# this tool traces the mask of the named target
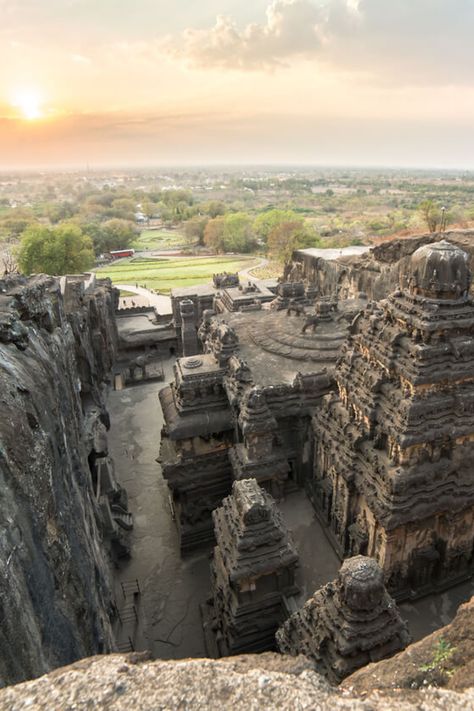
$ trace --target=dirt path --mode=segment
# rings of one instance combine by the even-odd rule
[[[254,270],[268,265],[269,259],[264,258],[259,262],[251,266],[247,267],[242,270],[238,272],[240,280],[244,280],[257,281],[257,278],[253,276],[251,272]]]

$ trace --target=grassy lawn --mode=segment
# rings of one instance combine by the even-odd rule
[[[121,260],[119,264],[98,269],[96,274],[100,277],[110,277],[115,284],[125,284],[145,286],[166,293],[174,287],[194,286],[211,282],[213,274],[224,271],[231,272],[238,271],[258,261],[255,257],[224,256],[218,257],[167,259],[137,259]]]
[[[186,240],[183,234],[176,230],[165,230],[167,229],[149,230],[144,229],[139,236],[133,243],[133,248],[138,251],[141,251],[157,249],[168,249],[182,246],[186,244]]]

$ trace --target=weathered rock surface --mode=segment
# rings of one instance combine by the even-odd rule
[[[211,709],[232,709],[236,711],[317,711],[456,711],[461,708],[467,711],[474,709],[474,689],[461,693],[438,689],[374,692],[361,696],[332,688],[313,669],[311,663],[303,657],[291,658],[267,654],[232,657],[216,661],[206,659],[194,660],[145,662],[139,655],[114,655],[86,659],[36,680],[0,690],[0,710],[5,711],[47,711],[69,709],[79,711],[86,709],[124,711],[135,709],[142,711],[207,711]]]
[[[112,640],[109,618],[110,596],[108,577],[109,564],[102,547],[88,461],[93,445],[86,447],[85,416],[92,411],[88,419],[108,424],[101,392],[102,382],[112,363],[116,338],[114,315],[114,295],[109,282],[91,283],[84,289],[84,279],[62,280],[62,296],[59,280],[42,275],[26,279],[21,277],[0,281],[0,676],[0,685],[15,682],[41,674],[55,666],[71,662],[85,655],[111,650]]]
[[[375,688],[382,689],[404,688],[415,689],[429,685],[459,690],[470,687],[474,684],[474,597],[470,601],[460,607],[455,618],[449,625],[436,631],[390,659],[366,666],[343,681],[344,687],[358,693]]]
[[[314,257],[302,250],[296,251],[293,256],[294,261],[288,265],[286,269],[299,268],[300,278],[317,288],[319,294],[332,296],[337,293],[341,299],[357,297],[362,291],[369,299],[378,300],[384,298],[398,286],[401,275],[405,273],[410,257],[419,247],[445,239],[468,252],[470,257],[471,269],[474,269],[474,232],[470,230],[452,230],[442,233],[429,233],[405,239],[388,240],[361,255],[343,256],[330,260]]]

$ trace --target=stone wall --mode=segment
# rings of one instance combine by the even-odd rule
[[[41,275],[26,279],[21,276],[0,282],[0,512],[0,686],[39,675],[54,667],[71,662],[85,655],[109,651],[113,644],[109,615],[111,602],[108,559],[102,546],[98,527],[99,513],[94,499],[88,456],[97,444],[97,432],[108,423],[102,395],[103,381],[113,362],[117,337],[114,318],[115,296],[109,282],[98,282],[93,290],[76,289],[64,299],[57,279]]]

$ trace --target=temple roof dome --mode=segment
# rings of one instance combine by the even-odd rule
[[[434,299],[458,299],[468,294],[471,278],[468,254],[457,246],[445,240],[422,246],[413,253],[407,275],[409,288],[412,293]]]
[[[343,598],[346,604],[353,610],[370,610],[377,606],[381,601],[385,593],[383,573],[376,560],[372,558],[359,555],[344,561],[339,573],[339,578]]]

